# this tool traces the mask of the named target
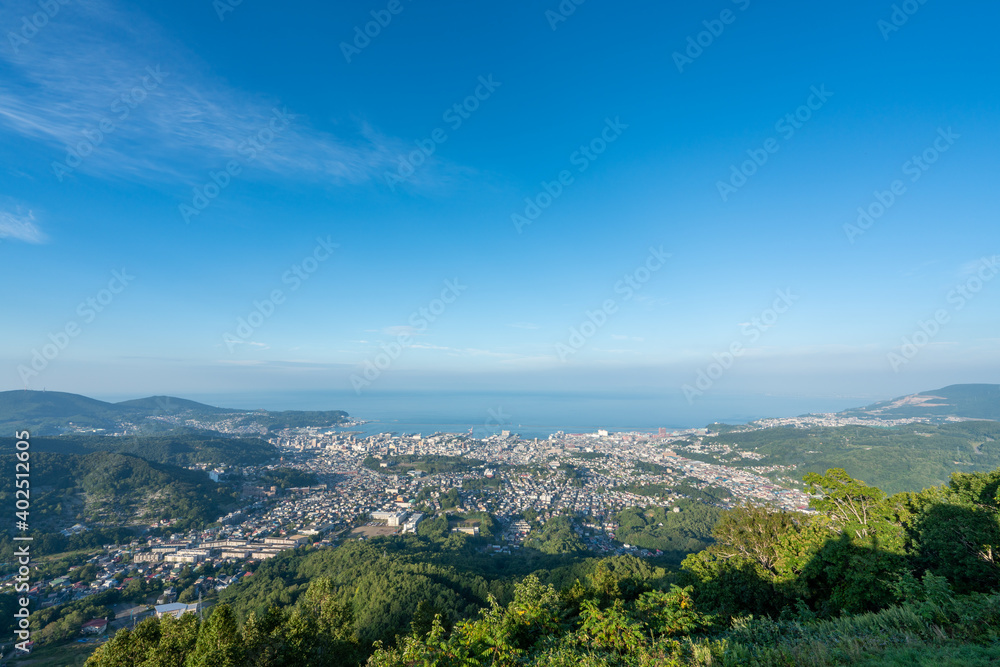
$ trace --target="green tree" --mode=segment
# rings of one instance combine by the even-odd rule
[[[216,607],[199,630],[194,650],[188,654],[185,663],[186,667],[237,667],[243,663],[243,641],[234,612],[229,606],[224,604]]]
[[[873,525],[884,519],[887,509],[885,493],[877,488],[868,486],[864,482],[851,478],[842,468],[827,469],[826,474],[808,473],[803,478],[811,491],[821,496],[810,501],[810,507],[825,513],[847,529],[853,530],[858,537],[867,537],[873,532]]]
[[[946,487],[929,489],[919,494],[911,494],[905,498],[907,532],[916,568],[946,577],[961,593],[994,589],[1000,586],[1000,470],[988,473],[955,473]]]
[[[765,570],[778,574],[778,563],[782,556],[778,541],[787,533],[795,529],[797,517],[788,512],[778,511],[771,508],[745,504],[722,514],[712,533],[717,545],[711,550],[724,559],[740,557],[757,564]]]

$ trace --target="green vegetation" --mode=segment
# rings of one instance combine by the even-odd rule
[[[223,592],[223,602],[204,624],[191,615],[179,621],[146,621],[133,632],[122,632],[95,653],[88,665],[357,665],[367,660],[369,667],[440,666],[651,666],[988,664],[1000,657],[1000,572],[994,555],[1000,551],[1000,472],[953,475],[948,486],[890,496],[835,469],[804,478],[816,495],[811,516],[746,505],[724,512],[712,530],[713,544],[687,558],[675,573],[630,556],[596,560],[523,548],[516,558],[500,559],[476,551],[473,539],[447,531],[447,519],[433,538],[409,535],[348,542],[336,549],[304,549],[264,562],[251,577]],[[572,540],[576,532],[568,516],[546,522],[546,541]],[[669,517],[653,510],[625,517],[639,533]]]
[[[524,543],[525,548],[536,549],[547,554],[574,554],[585,553],[587,549],[579,534],[582,530],[570,517],[558,516],[547,520],[539,531],[533,530],[528,536]]]
[[[74,564],[79,564],[79,558],[84,554],[93,555],[94,550],[101,550],[103,545],[127,542],[135,537],[134,529],[118,527],[119,528],[93,528],[81,533],[65,536],[59,533],[34,533],[31,552],[34,557],[50,556],[57,559],[63,557],[67,558],[67,568]],[[0,572],[7,573],[13,571],[16,560],[14,556],[15,545],[9,533],[0,533]]]
[[[120,423],[132,424],[130,431],[138,428],[145,432],[181,432],[189,430],[161,420],[150,420],[146,417],[183,417],[208,422],[215,422],[221,419],[233,420],[238,425],[260,424],[270,430],[307,427],[324,427],[344,423],[349,415],[343,411],[282,411],[276,412],[239,410],[215,407],[184,399],[166,396],[156,396],[117,403],[109,403],[70,393],[23,390],[0,392],[0,428],[9,432],[26,429],[34,436],[57,435],[73,429],[102,429],[109,432],[121,429]]]
[[[205,415],[221,414],[237,412],[231,409],[216,407],[190,400],[169,396],[161,395],[119,402],[111,405],[119,409],[133,410],[141,414],[168,415],[182,413]]]
[[[715,505],[732,503],[733,497],[727,489],[720,487],[713,487],[705,484],[700,487],[695,486],[688,482],[684,482],[673,487],[675,492],[691,499]]]
[[[253,414],[254,421],[263,425],[272,431],[288,428],[303,428],[314,427],[321,428],[344,423],[348,418],[348,413],[340,410],[332,411],[281,411],[275,412],[263,411]]]
[[[26,429],[31,431],[32,435],[53,434],[60,433],[70,421],[79,427],[113,429],[122,416],[137,414],[133,409],[122,408],[113,404],[70,393],[20,390],[0,392],[0,431],[9,433]]]
[[[259,481],[264,486],[275,486],[281,489],[286,489],[296,487],[312,486],[318,483],[318,477],[314,472],[285,467],[281,467],[266,471],[261,474]]]
[[[941,389],[916,394],[911,397],[903,397],[844,412],[847,416],[858,416],[865,417],[874,414],[883,418],[931,417],[941,419],[947,416],[952,416],[980,420],[1000,420],[1000,384],[963,384],[945,387]],[[902,402],[901,398],[911,399]]]
[[[668,474],[672,471],[664,466],[649,462],[636,460],[634,463],[634,468],[642,472],[647,472],[657,474]]]
[[[229,486],[213,483],[204,472],[144,460],[135,456],[105,452],[82,455],[34,452],[31,459],[31,508],[32,526],[43,532],[57,532],[78,522],[95,523],[104,527],[120,527],[153,523],[162,519],[175,520],[174,530],[201,526],[214,520],[237,500],[238,496]],[[0,477],[0,502],[14,503],[14,480],[12,475]],[[0,455],[0,464],[13,471],[14,454]]]
[[[485,465],[484,461],[457,456],[435,455],[400,455],[385,457],[381,460],[371,456],[366,457],[363,463],[364,466],[374,471],[388,474],[400,474],[415,470],[419,470],[428,474],[466,472]],[[381,467],[380,463],[387,463],[386,469]]]
[[[713,487],[703,483],[702,489],[689,482],[684,482],[677,484],[655,483],[641,484],[630,484],[619,487],[621,490],[658,499],[665,500],[678,496],[682,496],[711,505],[725,505],[732,502],[733,498],[727,489],[719,487]]]
[[[587,469],[568,463],[561,463],[558,468],[566,478],[568,484],[575,487],[582,487],[589,472]]]
[[[462,486],[463,490],[485,490],[487,489],[496,490],[500,489],[504,482],[502,478],[498,477],[489,478],[481,477],[463,479]]]
[[[278,456],[278,449],[266,441],[254,438],[227,438],[202,431],[196,431],[164,436],[121,436],[117,437],[76,435],[59,437],[32,437],[31,442],[32,451],[82,455],[94,452],[109,452],[134,456],[153,462],[184,466],[200,464],[235,466],[239,467],[264,464]]]
[[[39,628],[32,634],[32,639],[42,645],[62,642],[79,636],[80,624],[98,618],[113,619],[114,615],[110,605],[117,603],[122,599],[120,592],[114,589],[94,595],[79,601],[33,612],[30,617],[30,622],[33,628]]]
[[[616,540],[646,549],[663,551],[669,558],[679,564],[687,554],[705,549],[712,543],[711,532],[723,511],[717,507],[698,502],[681,501],[676,505],[681,511],[676,513],[664,507],[629,508],[619,513],[615,518],[619,525],[616,535]]]
[[[705,444],[722,443],[743,450],[752,450],[765,457],[760,460],[737,460],[726,464],[733,466],[797,466],[796,473],[819,472],[834,467],[844,468],[851,476],[859,476],[891,493],[918,490],[945,483],[951,473],[993,470],[1000,465],[1000,422],[969,422],[938,425],[916,424],[889,428],[850,426],[831,428],[803,428],[783,427],[723,435],[705,439]]]

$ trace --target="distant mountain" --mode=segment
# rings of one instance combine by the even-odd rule
[[[887,419],[922,417],[938,421],[948,421],[949,417],[953,418],[987,420],[1000,420],[1000,384],[959,384],[945,387],[941,389],[913,394],[875,403],[868,406],[844,411],[842,415],[877,417]]]
[[[24,428],[47,432],[58,432],[58,425],[66,426],[71,423],[77,426],[88,428],[114,428],[117,423],[123,419],[136,416],[139,412],[133,409],[71,393],[42,391],[8,391],[0,393],[0,429],[4,432]]]
[[[277,429],[283,426],[328,426],[346,421],[348,414],[342,411],[290,411],[274,412],[223,408],[169,396],[155,396],[114,403],[102,401],[71,393],[44,391],[15,390],[0,393],[0,433],[13,433],[14,429],[28,429],[34,435],[52,435],[90,430],[109,432],[121,431],[125,423],[129,432],[162,433],[191,427],[183,422],[189,419],[204,422],[200,427],[211,428],[217,422],[229,418],[231,428],[255,423],[267,429]]]
[[[150,397],[119,402],[114,405],[129,409],[134,408],[138,410],[152,414],[170,414],[187,411],[210,414],[217,414],[243,412],[237,410],[217,407],[185,399],[168,396],[154,396]]]
[[[213,483],[205,472],[118,452],[94,451],[83,453],[53,452],[32,448],[32,525],[47,532],[59,531],[81,521],[106,527],[132,525],[148,526],[161,519],[175,519],[174,529],[181,530],[190,527],[199,527],[226,513],[238,500],[239,492],[230,486]],[[0,501],[13,504],[15,497],[14,475],[0,477]],[[13,447],[0,455],[0,463],[12,470],[15,462]],[[96,440],[116,444],[122,439],[103,437]]]

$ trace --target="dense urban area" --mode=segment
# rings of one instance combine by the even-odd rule
[[[890,445],[914,440],[945,451],[963,437],[969,452],[956,451],[949,466],[958,470],[986,454],[980,443],[996,440],[996,423],[955,416],[907,416],[898,412],[911,403],[891,404],[892,412],[817,414],[681,430],[556,432],[543,438],[524,437],[499,425],[478,438],[470,431],[421,433],[379,432],[341,413],[194,412],[157,399],[155,414],[116,420],[113,425],[69,422],[47,447],[58,453],[68,437],[76,454],[46,454],[68,462],[62,478],[54,471],[53,488],[35,502],[41,513],[79,520],[41,538],[31,562],[30,589],[22,591],[16,569],[0,578],[0,599],[14,599],[15,590],[31,599],[32,638],[12,657],[13,643],[2,646],[7,657],[25,658],[37,649],[79,646],[84,656],[125,628],[134,628],[146,618],[207,617],[217,605],[257,596],[247,584],[264,566],[270,582],[278,570],[266,568],[275,558],[321,552],[323,547],[362,545],[396,534],[496,561],[544,558],[640,558],[675,569],[687,555],[712,547],[717,522],[725,511],[757,506],[789,516],[816,517],[816,486],[803,482],[803,473],[829,458],[851,462],[878,480],[913,486],[942,475],[935,469],[911,480],[885,461]],[[80,506],[62,508],[74,495],[87,498]],[[911,452],[906,469],[923,470]]]

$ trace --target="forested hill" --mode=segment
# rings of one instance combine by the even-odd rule
[[[890,496],[835,469],[805,477],[814,494],[811,515],[743,505],[724,513],[713,531],[715,544],[686,558],[677,572],[629,555],[598,559],[546,555],[528,548],[512,557],[486,555],[459,533],[436,539],[421,534],[351,541],[335,548],[304,548],[273,558],[223,593],[221,602],[203,622],[195,615],[144,621],[134,630],[121,630],[89,659],[88,667],[175,665],[259,666],[494,667],[758,666],[909,665],[988,665],[1000,661],[1000,472],[954,475],[947,486]]]
[[[888,419],[897,419],[919,417],[944,421],[949,417],[982,420],[1000,420],[1000,384],[958,384],[931,391],[927,391],[879,402],[863,407],[845,411],[841,414],[847,416],[864,416]]]
[[[915,491],[945,483],[953,472],[988,471],[1000,466],[1000,421],[964,421],[944,424],[909,424],[891,427],[853,426],[797,428],[790,426],[723,433],[703,439],[703,446],[734,450],[727,454],[720,452],[710,454],[714,460],[729,466],[746,468],[782,466],[771,476],[800,477],[807,472],[820,472],[833,467],[843,468],[850,474],[890,492]],[[743,458],[735,452],[753,452],[753,458]]]
[[[132,455],[99,451],[86,454],[52,453],[33,450],[31,461],[31,526],[40,532],[35,537],[44,538],[43,532],[53,535],[77,523],[109,529],[120,528],[146,529],[162,520],[170,521],[173,531],[200,527],[215,520],[235,506],[239,493],[228,486],[212,482],[205,472],[147,460]],[[15,497],[14,476],[0,476],[0,500],[13,506]],[[9,451],[0,455],[0,461],[7,469],[14,470],[15,454]]]
[[[187,420],[194,420],[203,428],[212,429],[219,421],[228,421],[229,428],[256,425],[262,430],[275,430],[288,427],[323,427],[339,424],[347,420],[347,413],[339,410],[321,411],[279,411],[230,409],[208,405],[185,399],[168,396],[156,396],[113,403],[98,400],[75,394],[60,392],[19,390],[0,392],[0,431],[28,430],[34,435],[50,435],[87,430],[109,432],[167,432],[183,428]]]
[[[153,396],[145,398],[136,399],[114,403],[116,407],[127,410],[135,410],[143,414],[169,414],[183,412],[188,412],[202,414],[218,414],[235,412],[235,410],[217,407],[185,399],[169,396]]]
[[[112,427],[121,419],[134,416],[138,413],[132,408],[123,408],[114,404],[71,393],[40,391],[0,391],[0,428],[6,431],[26,429],[30,430],[54,432],[55,424],[64,425],[70,422],[93,428],[101,428]]]
[[[185,466],[200,464],[241,467],[264,464],[280,456],[277,447],[260,438],[229,438],[202,431],[154,436],[121,436],[115,437],[88,435],[69,435],[57,437],[31,437],[32,451],[82,455],[94,452],[106,452],[131,455],[153,462]]]

